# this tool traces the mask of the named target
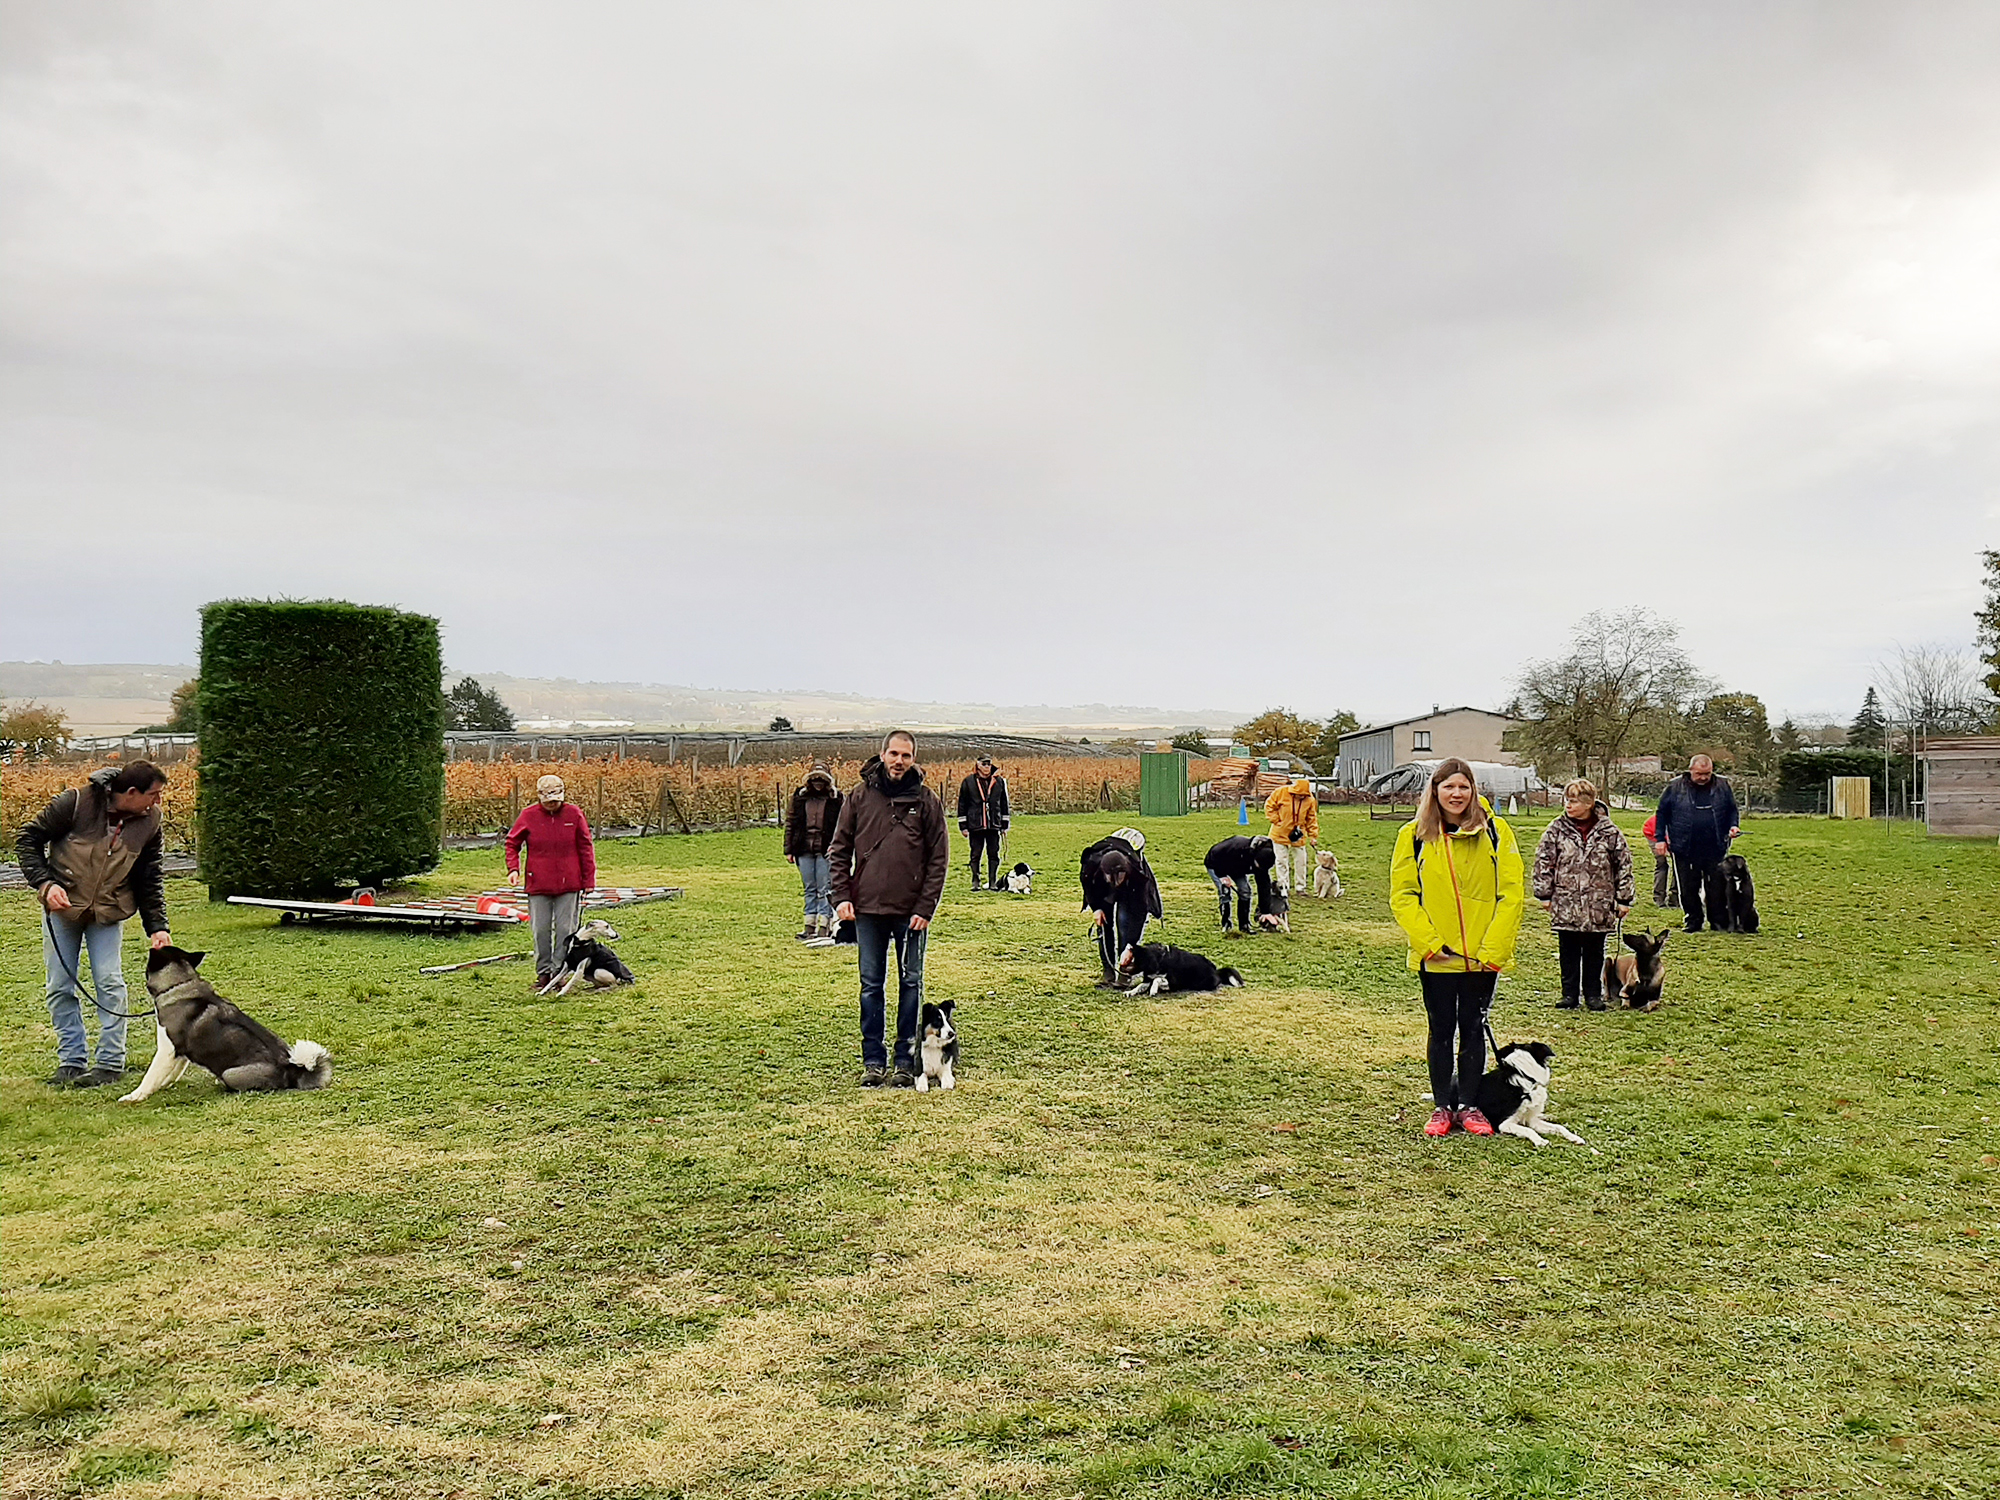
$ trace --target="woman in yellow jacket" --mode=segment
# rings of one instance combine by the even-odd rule
[[[1424,1129],[1427,1136],[1442,1137],[1456,1124],[1472,1135],[1492,1135],[1493,1127],[1476,1105],[1476,1092],[1484,1067],[1485,1028],[1499,973],[1511,969],[1524,907],[1523,864],[1513,832],[1477,794],[1471,769],[1462,759],[1448,758],[1434,772],[1414,820],[1399,831],[1391,864],[1391,908],[1410,942],[1409,967],[1419,973],[1429,1025],[1428,1062],[1435,1109]]]

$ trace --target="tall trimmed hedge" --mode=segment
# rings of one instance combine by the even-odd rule
[[[199,692],[200,740],[199,859],[212,900],[234,895],[316,897],[358,884],[374,886],[434,867],[439,861],[444,789],[444,708],[439,624],[430,617],[340,602],[222,601],[203,608]]]

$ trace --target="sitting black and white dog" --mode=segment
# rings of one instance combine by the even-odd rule
[[[1032,893],[1032,882],[1036,872],[1025,862],[1017,862],[1011,870],[1001,876],[997,888],[1008,893],[1026,895]]]
[[[1518,1136],[1539,1147],[1546,1143],[1546,1134],[1558,1135],[1574,1144],[1585,1144],[1581,1137],[1545,1115],[1554,1051],[1542,1042],[1513,1043],[1499,1051],[1494,1068],[1481,1077],[1477,1092],[1477,1105],[1497,1132]]]
[[[959,1050],[958,1036],[953,1021],[954,1002],[948,1000],[940,1004],[925,1002],[921,1009],[918,1035],[919,1043],[920,1070],[914,1085],[918,1092],[929,1092],[935,1079],[937,1088],[948,1090],[955,1088],[954,1072]]]
[[[606,987],[636,983],[635,976],[607,945],[621,936],[602,918],[583,924],[569,939],[560,960],[557,972],[538,993],[566,996],[581,984]]]
[[[1741,855],[1729,854],[1709,870],[1704,883],[1704,895],[1711,927],[1718,931],[1731,931],[1749,934],[1758,932],[1759,920],[1755,904],[1754,884],[1747,860]]]
[[[1119,960],[1120,976],[1128,980],[1137,976],[1137,982],[1126,993],[1157,995],[1164,992],[1212,992],[1224,987],[1243,987],[1243,978],[1235,968],[1225,966],[1219,967],[1199,953],[1164,944],[1127,945]]]

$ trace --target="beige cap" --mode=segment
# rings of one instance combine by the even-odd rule
[[[543,798],[552,794],[561,795],[565,790],[565,782],[558,776],[551,774],[541,776],[536,783],[537,798]]]

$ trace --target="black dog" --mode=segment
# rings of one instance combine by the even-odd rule
[[[606,944],[618,940],[619,934],[602,918],[589,921],[568,939],[557,971],[540,992],[566,995],[585,982],[598,987],[635,984],[637,978]]]
[[[1731,853],[1711,869],[1705,882],[1705,893],[1712,926],[1717,930],[1750,934],[1758,931],[1759,919],[1755,904],[1754,884],[1746,858]]]
[[[1634,950],[1634,957],[1606,954],[1603,974],[1603,987],[1607,999],[1617,997],[1623,1007],[1650,1012],[1658,1009],[1662,1002],[1664,967],[1662,951],[1670,936],[1670,929],[1662,929],[1656,937],[1642,933],[1623,933],[1623,942]]]
[[[1224,986],[1241,987],[1244,982],[1239,972],[1232,967],[1219,967],[1202,954],[1164,944],[1127,945],[1119,959],[1120,977],[1128,980],[1138,975],[1138,982],[1126,993],[1135,995],[1143,991],[1155,996],[1164,992],[1213,992]]]

